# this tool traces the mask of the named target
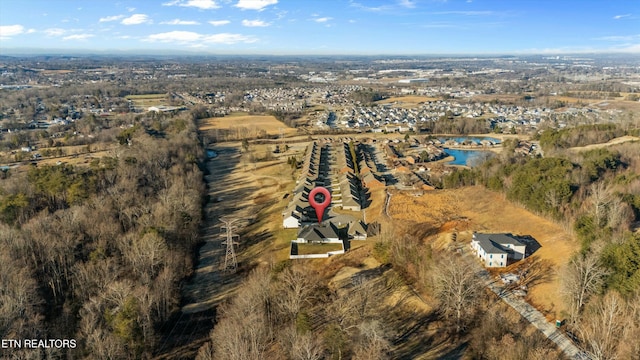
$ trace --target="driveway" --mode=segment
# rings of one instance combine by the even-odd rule
[[[475,258],[472,251],[468,248],[464,248],[463,257],[467,262],[472,263],[477,270],[477,274],[483,281],[487,287],[518,312],[549,339],[554,342],[563,353],[570,359],[589,360],[589,356],[578,348],[565,334],[557,329],[554,324],[548,322],[542,313],[541,313],[522,298],[516,296],[510,291],[505,290],[500,281],[492,278],[489,273]]]

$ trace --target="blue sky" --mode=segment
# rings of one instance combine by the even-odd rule
[[[42,49],[102,51],[189,52],[228,54],[511,54],[525,53],[640,52],[640,0],[325,0],[147,0],[143,1],[0,0],[0,53],[17,49]]]

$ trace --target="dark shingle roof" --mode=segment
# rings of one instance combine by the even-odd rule
[[[486,253],[496,253],[503,254],[509,252],[502,247],[505,245],[510,244],[516,246],[521,246],[526,245],[519,241],[509,234],[487,234],[475,233],[474,236]]]
[[[325,241],[329,238],[339,238],[334,228],[331,224],[321,224],[323,225],[316,224],[312,224],[304,227],[299,231],[298,238],[302,238],[310,242],[320,242]]]

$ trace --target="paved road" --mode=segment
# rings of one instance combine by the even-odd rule
[[[541,313],[522,298],[516,296],[510,291],[505,291],[501,282],[492,278],[487,270],[474,258],[471,250],[466,248],[464,252],[464,258],[478,269],[477,275],[485,282],[487,287],[501,298],[506,303],[516,310],[526,319],[549,339],[554,342],[563,353],[570,359],[589,360],[587,354],[582,351],[562,332],[556,329],[555,325],[548,322],[542,313]]]

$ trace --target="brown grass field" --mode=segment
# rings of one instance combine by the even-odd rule
[[[136,107],[142,107],[144,108],[154,106],[165,105],[169,105],[166,92],[161,94],[151,94],[133,95],[129,95],[124,98],[132,101]]]
[[[375,102],[378,104],[387,104],[396,102],[400,103],[395,106],[404,107],[413,107],[417,106],[421,103],[430,101],[434,101],[441,100],[441,98],[415,95],[409,95],[405,96],[396,96],[392,97],[382,100]]]
[[[295,134],[297,130],[287,126],[273,116],[269,115],[249,115],[241,112],[222,117],[215,117],[202,120],[202,124],[199,130],[232,129],[246,128],[250,130],[253,129],[256,131],[264,130],[269,135],[279,135],[281,131],[286,135]]]
[[[547,314],[559,317],[565,308],[560,291],[560,281],[558,274],[569,259],[579,248],[577,241],[561,226],[511,203],[500,194],[492,192],[479,186],[455,190],[433,191],[418,197],[405,194],[394,194],[391,201],[390,212],[394,220],[406,223],[425,224],[443,224],[448,220],[462,217],[465,221],[464,230],[486,232],[505,232],[517,235],[531,235],[542,247],[533,254],[551,264],[555,271],[548,282],[533,286],[529,292],[529,298],[534,305]],[[451,232],[446,226],[441,226],[440,232]]]

